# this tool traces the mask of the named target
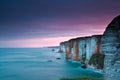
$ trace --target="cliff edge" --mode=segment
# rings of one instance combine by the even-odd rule
[[[101,45],[102,49],[101,47],[103,53],[105,54],[104,69],[105,74],[104,77],[105,75],[105,80],[120,80],[120,16],[119,16],[115,18],[114,18],[110,24],[109,24],[104,33],[101,40],[102,44],[101,43],[102,47]]]
[[[95,35],[91,36],[81,37],[70,39],[69,41],[61,42],[60,45],[60,52],[62,52],[66,54],[66,59],[69,59],[79,61],[84,64],[88,66],[92,66],[97,69],[103,69],[104,54],[102,54],[101,49],[101,39],[102,35]]]

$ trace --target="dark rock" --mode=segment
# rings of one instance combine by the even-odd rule
[[[105,73],[104,74],[105,80],[120,80],[120,63],[118,63],[120,60],[120,16],[119,16],[115,18],[114,18],[110,24],[108,26],[105,31],[101,40],[102,44],[101,44],[102,46],[101,47],[102,51],[105,55],[104,67],[104,71]]]
[[[55,49],[52,49],[52,51],[55,51]]]
[[[62,59],[60,58],[55,58],[58,59]]]
[[[48,62],[52,62],[52,60],[48,60]]]
[[[82,64],[81,68],[82,68],[86,69],[87,67],[87,65],[86,64]]]

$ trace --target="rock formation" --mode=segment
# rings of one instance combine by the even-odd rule
[[[87,64],[92,65],[97,68],[100,68],[95,66],[100,64],[97,63],[99,62],[97,62],[93,60],[91,60],[90,64],[89,63],[90,60],[92,55],[95,54],[101,54],[101,47],[100,49],[101,43],[101,35],[92,35],[94,36],[82,37],[71,39],[68,41],[67,41],[60,43],[60,50],[65,53],[66,53],[66,59],[70,59],[74,60],[79,61],[82,63]],[[93,61],[95,62],[92,62]],[[95,63],[97,64],[94,64]]]
[[[105,74],[104,72],[105,76],[104,74],[105,78],[105,80],[120,80],[120,16],[117,17],[113,19],[113,20],[108,26],[105,31],[101,40],[102,44],[101,49],[102,47],[102,51],[105,55],[104,70]]]
[[[82,37],[69,40],[70,41],[62,42],[60,45],[60,50],[65,53],[66,53],[66,59],[78,60],[79,61],[84,64],[92,65],[96,68],[99,69],[103,69],[104,66],[104,75],[105,80],[120,80],[120,16],[119,16],[115,18],[114,18],[110,24],[108,26],[105,31],[103,35],[97,35],[85,37]],[[104,57],[105,55],[105,59]],[[104,65],[103,64],[104,62]]]

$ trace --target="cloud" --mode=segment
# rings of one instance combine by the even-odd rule
[[[119,6],[120,0],[75,0],[0,0],[0,41],[4,41],[25,39],[42,38],[58,37],[77,36],[86,36],[96,34],[102,34],[104,30],[108,24],[115,16],[119,15],[120,11],[120,4]]]
[[[22,47],[41,47],[54,46],[59,45],[60,42],[68,40],[76,36],[70,36],[68,37],[57,37],[43,38],[35,38],[27,39],[13,40],[4,41],[0,41],[0,45],[1,43],[0,47],[9,47],[7,48],[11,47],[13,48]]]

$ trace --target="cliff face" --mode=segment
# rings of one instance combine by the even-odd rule
[[[101,43],[101,35],[92,35],[94,36],[82,37],[81,37],[69,40],[70,41],[62,42],[60,45],[60,50],[64,52],[65,54],[66,52],[66,59],[70,59],[82,62],[83,63],[91,65],[96,66],[94,65],[98,65],[98,63],[94,64],[92,64],[96,62],[95,61],[91,62],[90,63],[90,64],[89,63],[90,59],[93,54],[101,54],[101,47],[100,49]]]
[[[103,35],[97,35],[85,37],[75,38],[77,39],[72,39],[68,41],[64,42],[60,44],[61,50],[62,51],[65,53],[66,53],[66,57],[67,59],[70,58],[68,59],[78,60],[83,63],[91,65],[98,69],[103,69],[104,66],[104,74],[105,80],[120,80],[120,16],[119,16],[115,18],[114,18],[110,24],[108,26],[105,31]]]
[[[100,46],[101,42],[100,44],[101,35],[93,35],[95,36],[84,37],[79,40],[79,53],[80,55],[78,56],[83,58],[83,60],[82,58],[83,62],[88,63],[90,59],[93,54],[100,54],[101,52]]]
[[[105,55],[104,70],[105,74],[104,77],[105,75],[105,80],[120,80],[120,16],[119,16],[114,19],[113,20],[108,26],[105,31],[101,40],[102,44],[101,49],[102,47],[102,51]]]

